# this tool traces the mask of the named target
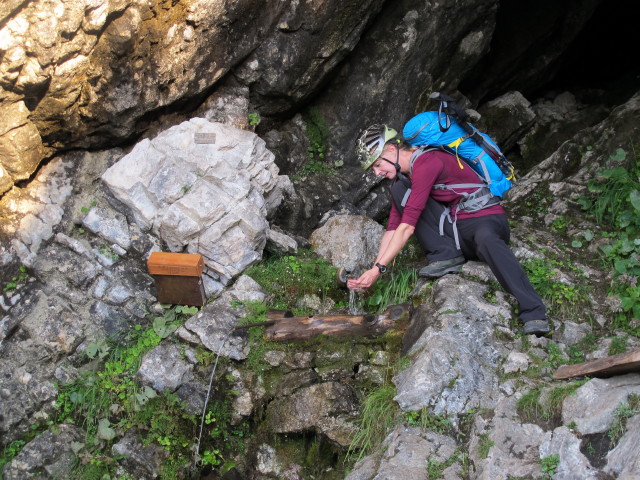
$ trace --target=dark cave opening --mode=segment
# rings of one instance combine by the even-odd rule
[[[478,104],[496,97],[510,90],[517,90],[531,100],[552,92],[571,91],[585,103],[621,104],[640,88],[640,66],[636,60],[636,38],[635,2],[631,0],[597,1],[515,0],[502,0],[497,15],[496,28],[489,53],[466,77],[460,84],[460,90]]]
[[[560,66],[555,76],[546,87],[547,90],[576,90],[586,92],[583,101],[589,102],[589,91],[602,90],[606,93],[600,98],[605,104],[616,105],[622,103],[631,95],[637,91],[640,85],[640,65],[637,61],[637,24],[635,16],[630,13],[635,11],[634,6],[638,3],[631,0],[618,0],[614,2],[601,3],[575,40],[561,57]]]

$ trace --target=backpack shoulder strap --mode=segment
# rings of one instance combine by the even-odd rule
[[[441,146],[428,145],[424,145],[418,147],[412,154],[410,158],[410,163],[409,167],[410,175],[412,175],[413,171],[414,164],[418,157],[425,153],[432,151],[442,151],[449,154],[453,153],[449,151],[445,147]]]

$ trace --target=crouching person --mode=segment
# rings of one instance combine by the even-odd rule
[[[387,229],[382,238],[374,266],[359,277],[348,281],[348,288],[356,290],[368,289],[387,270],[387,266],[403,248],[410,237],[415,234],[428,259],[428,265],[419,271],[421,277],[436,278],[446,274],[459,272],[466,260],[480,260],[487,263],[503,288],[515,297],[519,306],[519,318],[524,324],[524,334],[544,335],[550,331],[545,305],[531,284],[517,259],[509,247],[510,231],[506,215],[499,198],[484,194],[478,189],[479,177],[473,169],[459,160],[456,156],[439,149],[425,150],[412,147],[398,139],[396,130],[384,125],[374,125],[365,130],[358,139],[357,148],[364,169],[372,168],[376,175],[390,179],[392,204]]]

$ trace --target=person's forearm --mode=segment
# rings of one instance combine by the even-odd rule
[[[393,259],[406,243],[408,239],[414,231],[414,227],[407,224],[400,224],[396,230],[390,231],[386,231],[381,239],[379,251],[375,263],[379,263],[386,266]],[[357,279],[348,279],[347,284],[348,288],[353,290],[360,291],[368,289],[371,285],[377,281],[381,274],[377,266],[373,266],[367,270]]]
[[[408,240],[414,232],[415,228],[409,224],[401,223],[396,230],[385,232],[382,239],[380,249],[375,262],[386,266],[390,263],[406,244]]]
[[[386,231],[383,235],[381,240],[380,245],[376,259],[374,263],[380,263],[380,259],[382,258],[390,243],[395,233],[395,229],[390,231]]]

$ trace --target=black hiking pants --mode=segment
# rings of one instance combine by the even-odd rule
[[[489,215],[457,221],[457,227],[461,251],[456,248],[452,223],[445,219],[443,235],[440,234],[439,224],[442,213],[447,207],[430,197],[416,225],[414,232],[430,263],[440,260],[455,258],[461,254],[468,260],[480,260],[487,263],[501,285],[505,290],[516,298],[519,306],[519,318],[524,321],[546,319],[546,308],[541,298],[534,289],[516,257],[508,245],[510,241],[510,230],[506,216],[501,214]],[[392,200],[397,209],[402,212],[401,203],[408,187],[400,181],[395,181],[391,188]]]

